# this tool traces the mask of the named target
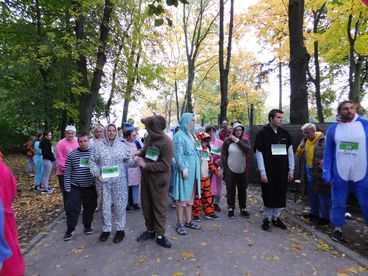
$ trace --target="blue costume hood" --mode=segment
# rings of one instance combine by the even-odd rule
[[[184,113],[181,117],[179,122],[181,130],[185,132],[186,133],[188,133],[189,125],[191,121],[193,118],[194,114],[192,113]]]

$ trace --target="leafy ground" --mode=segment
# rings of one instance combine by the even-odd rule
[[[29,178],[25,172],[28,163],[26,156],[18,154],[16,155],[10,155],[4,156],[4,161],[9,167],[17,178],[18,197],[14,203],[13,208],[16,214],[19,239],[22,248],[26,248],[31,238],[37,234],[37,233],[45,231],[48,223],[59,214],[62,212],[62,198],[59,190],[57,178],[54,171],[52,173],[50,179],[50,186],[55,189],[54,193],[50,195],[43,195],[39,192],[32,190],[34,178]]]

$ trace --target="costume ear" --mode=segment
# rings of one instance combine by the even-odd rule
[[[111,121],[110,116],[109,114],[106,118],[108,124],[110,124]]]
[[[114,118],[116,119],[112,122],[112,124],[116,124],[114,123],[116,122],[118,118]]]

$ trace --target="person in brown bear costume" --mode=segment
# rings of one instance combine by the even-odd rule
[[[141,120],[145,126],[148,133],[144,148],[139,155],[143,160],[140,165],[142,169],[141,182],[141,202],[147,230],[140,235],[137,239],[139,243],[156,237],[156,242],[160,245],[166,248],[171,248],[171,242],[164,236],[166,224],[166,212],[171,173],[171,162],[173,155],[173,148],[171,140],[164,132],[166,126],[166,122],[165,118],[159,115],[155,115]]]

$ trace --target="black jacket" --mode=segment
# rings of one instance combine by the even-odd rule
[[[44,138],[45,139],[42,139],[39,146],[42,151],[43,160],[44,159],[46,159],[52,161],[52,162],[55,161],[55,158],[51,148],[51,143],[48,139]]]

